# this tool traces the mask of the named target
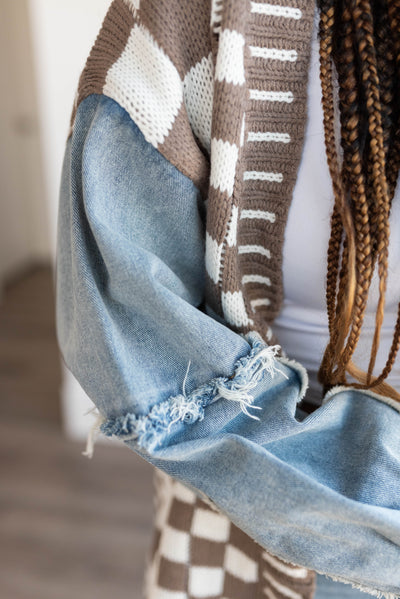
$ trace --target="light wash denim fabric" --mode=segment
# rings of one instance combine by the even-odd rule
[[[148,142],[128,115],[114,100],[92,94],[79,105],[73,136],[66,145],[60,193],[56,280],[56,310],[58,342],[65,362],[98,408],[100,430],[106,435],[114,435],[142,457],[208,498],[245,532],[276,556],[388,597],[400,597],[400,413],[394,404],[386,403],[373,394],[338,386],[325,396],[324,404],[307,417],[296,408],[307,389],[307,373],[299,363],[276,356],[276,347],[268,347],[256,332],[240,336],[213,314],[204,312],[204,207],[198,189]],[[333,597],[331,584],[317,587],[317,599]],[[349,587],[335,596],[357,597],[359,593]]]

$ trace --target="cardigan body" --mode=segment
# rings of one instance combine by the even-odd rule
[[[234,330],[241,334],[255,329],[270,345],[277,342],[270,325],[282,307],[282,249],[286,222],[300,160],[306,119],[308,65],[315,4],[313,0],[291,0],[284,4],[249,1],[195,0],[186,3],[179,0],[115,0],[111,5],[80,79],[72,120],[73,127],[76,106],[91,93],[105,94],[124,107],[141,130],[145,138],[200,189],[206,208],[206,280],[205,307],[208,313],[220,316]]]
[[[396,443],[400,408],[388,398],[339,386],[324,398],[324,405],[308,418],[297,408],[308,387],[307,370],[299,363],[281,355],[271,325],[282,304],[282,247],[285,225],[303,143],[311,30],[314,8],[312,3],[222,2],[131,2],[114,0],[80,78],[64,160],[60,193],[56,282],[58,341],[66,363],[99,410],[94,429],[117,438],[219,511],[219,531],[225,530],[225,578],[215,572],[213,596],[235,598],[239,585],[228,578],[235,562],[254,576],[254,561],[260,560],[260,585],[272,568],[289,575],[292,587],[276,573],[273,594],[309,597],[314,582],[308,568],[392,598],[399,593],[400,509],[399,498],[400,447]],[[237,534],[227,521],[254,540],[237,562]],[[205,592],[193,573],[189,575],[189,596]],[[86,454],[92,454],[91,433]]]

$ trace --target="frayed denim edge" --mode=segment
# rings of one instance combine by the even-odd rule
[[[378,400],[383,403],[388,405],[400,413],[400,402],[394,399],[379,394],[369,389],[358,389],[350,386],[342,385],[336,385],[329,390],[326,394],[323,400],[322,404],[324,404],[331,400],[334,396],[343,391],[352,391],[364,394]]]
[[[338,576],[317,570],[311,570],[318,574],[322,575],[331,580],[335,582],[338,582],[349,585],[353,588],[365,593],[371,595],[380,599],[400,599],[400,594],[378,590],[363,584]],[[279,555],[275,553],[270,553],[270,554],[284,562],[293,566],[300,567],[306,567],[307,569],[311,569],[307,566],[304,566],[304,564],[300,564],[296,562],[290,561]],[[268,553],[271,550],[267,549]]]
[[[248,416],[255,419],[260,419],[255,415],[250,413],[249,409],[261,409],[253,405],[254,397],[250,392],[257,384],[266,371],[273,377],[277,371],[287,378],[286,374],[278,368],[279,363],[275,356],[281,348],[279,345],[268,346],[256,331],[251,331],[244,336],[252,348],[249,353],[236,361],[233,373],[230,377],[220,376],[212,379],[187,395],[185,391],[185,385],[190,365],[190,361],[183,384],[183,393],[172,397],[153,406],[147,415],[138,415],[130,413],[114,418],[106,418],[98,412],[96,420],[88,434],[86,449],[82,455],[92,458],[95,439],[99,432],[109,437],[115,436],[124,441],[134,439],[138,446],[149,452],[153,451],[156,447],[160,447],[174,424],[182,423],[191,424],[204,418],[206,407],[221,398],[238,402],[243,412]]]
[[[353,582],[344,578],[320,572],[317,571],[318,574],[322,574],[326,577],[329,578],[335,582],[338,582],[351,585],[351,587],[360,591],[381,599],[400,599],[400,595],[389,592],[386,592],[374,589],[365,585]]]

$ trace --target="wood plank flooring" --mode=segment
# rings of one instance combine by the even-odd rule
[[[58,392],[60,371],[54,333],[51,272],[49,268],[41,268],[26,275],[7,289],[0,307],[0,541],[0,599],[139,599],[143,597],[142,586],[145,563],[151,540],[152,513],[153,507],[152,468],[125,446],[96,444],[92,460],[81,455],[83,444],[66,440],[61,431]]]

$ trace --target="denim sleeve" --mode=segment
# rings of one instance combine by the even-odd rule
[[[309,416],[299,420],[296,408],[307,387],[307,373],[301,365],[277,354],[253,330],[244,337],[200,309],[204,296],[204,234],[199,191],[148,142],[126,112],[111,99],[93,94],[80,103],[72,136],[67,143],[62,175],[59,211],[56,284],[56,312],[58,341],[64,360],[99,410],[97,425],[105,435],[117,437],[138,454],[211,501],[239,527],[263,547],[281,559],[317,571],[389,599],[400,597],[400,408],[396,401],[345,386],[331,389],[321,407]]]
[[[79,105],[73,133],[67,142],[63,166],[59,204],[56,273],[56,321],[59,346],[67,366],[106,419],[118,419],[127,415],[146,416],[157,405],[172,397],[187,394],[215,377],[231,377],[238,360],[251,353],[252,347],[245,338],[199,309],[204,296],[205,263],[204,224],[201,211],[202,198],[196,186],[150,144],[126,111],[110,98],[93,94]]]

